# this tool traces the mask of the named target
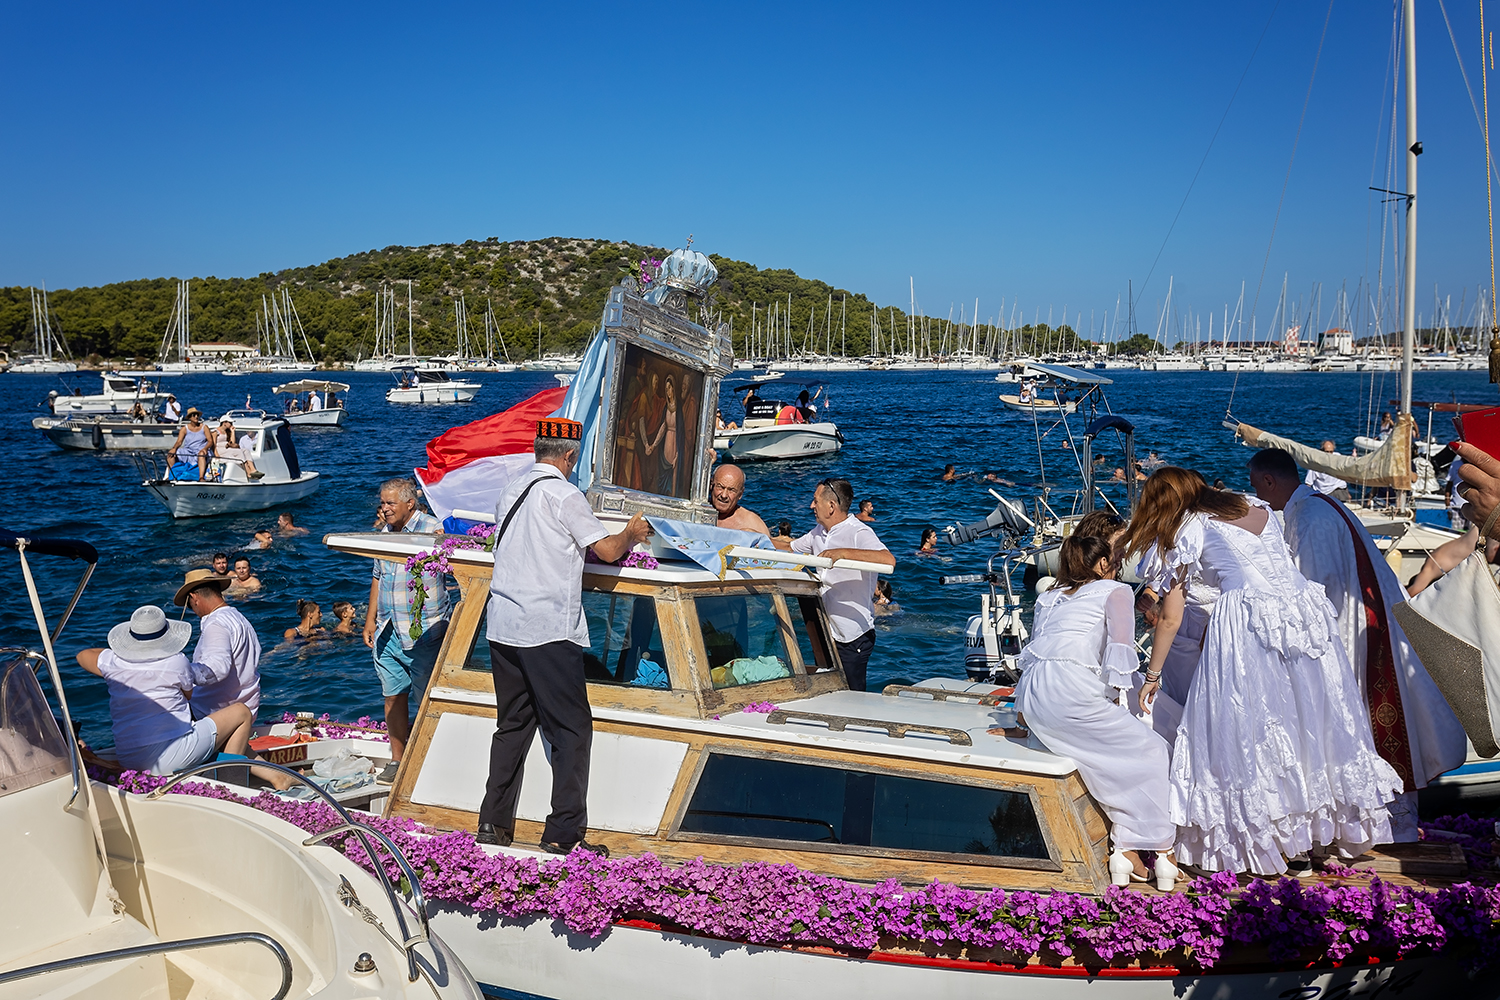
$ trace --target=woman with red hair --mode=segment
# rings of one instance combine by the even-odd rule
[[[1208,487],[1197,473],[1164,465],[1147,480],[1127,537],[1126,550],[1145,553],[1140,574],[1164,598],[1141,702],[1151,704],[1182,619],[1185,589],[1203,585],[1219,593],[1204,630],[1197,667],[1189,682],[1171,761],[1170,809],[1177,828],[1177,860],[1210,870],[1278,874],[1288,871],[1287,861],[1326,844],[1351,857],[1391,838],[1389,805],[1402,786],[1396,772],[1378,756],[1353,672],[1338,638],[1333,609],[1320,585],[1309,583],[1295,567],[1281,531],[1264,502]]]

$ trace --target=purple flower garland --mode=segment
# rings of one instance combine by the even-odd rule
[[[420,875],[427,898],[516,921],[542,917],[561,921],[572,931],[598,938],[621,920],[644,919],[719,938],[762,945],[813,944],[862,951],[895,944],[986,949],[1003,953],[1006,961],[1076,957],[1085,964],[1132,962],[1213,969],[1231,945],[1264,948],[1272,961],[1342,960],[1358,952],[1386,957],[1444,951],[1484,966],[1497,956],[1500,887],[1465,883],[1438,890],[1405,888],[1372,877],[1363,885],[1252,880],[1244,889],[1227,872],[1192,881],[1184,893],[1152,894],[1112,887],[1101,897],[1064,892],[974,890],[939,882],[913,889],[892,879],[868,886],[779,864],[715,865],[699,859],[673,866],[652,855],[604,859],[587,852],[547,860],[486,853],[466,831],[428,834],[414,820],[372,818],[366,821],[396,842]],[[325,805],[263,793],[248,799],[221,786],[187,781],[173,791],[246,804],[314,833],[336,826],[338,816]],[[127,770],[118,784],[129,792],[149,792],[165,779]],[[369,869],[371,861],[356,838],[345,836],[333,840],[348,858]],[[381,859],[393,880],[402,876],[391,861]]]

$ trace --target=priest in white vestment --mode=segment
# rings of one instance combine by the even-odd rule
[[[1417,841],[1417,792],[1434,778],[1463,764],[1467,753],[1466,733],[1410,645],[1391,609],[1408,597],[1367,530],[1342,503],[1299,482],[1298,468],[1288,452],[1265,448],[1248,463],[1255,494],[1282,513],[1286,539],[1298,568],[1307,579],[1323,586],[1335,610],[1340,636],[1368,706],[1377,749],[1404,779],[1405,790],[1390,807],[1396,843]],[[1380,681],[1393,677],[1394,689]]]

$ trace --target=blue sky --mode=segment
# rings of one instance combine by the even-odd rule
[[[1099,323],[1135,281],[1140,326],[1152,333],[1170,275],[1179,308],[1217,313],[1247,285],[1247,311],[1265,267],[1257,312],[1264,332],[1286,272],[1292,298],[1323,282],[1325,319],[1338,287],[1376,278],[1382,221],[1366,186],[1385,183],[1392,6],[1335,3],[1269,263],[1266,250],[1327,6],[1247,0],[1238,4],[662,5],[151,5],[10,5],[0,98],[9,137],[0,164],[0,283],[68,287],[136,277],[254,274],[392,244],[585,236],[679,245],[690,231],[697,247],[769,267],[785,267],[904,306],[912,278],[923,310],[940,316],[978,299],[981,319],[1012,308]],[[1418,0],[1422,161],[1418,308],[1430,313],[1434,284],[1457,304],[1487,280],[1483,145],[1437,0]],[[1477,5],[1444,0],[1476,93],[1480,83]],[[1159,263],[1151,265],[1269,16],[1270,27]]]

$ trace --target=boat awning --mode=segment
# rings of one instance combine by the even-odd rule
[[[350,391],[350,385],[340,382],[304,379],[273,387],[273,393],[334,392],[346,392]]]
[[[732,391],[736,393],[751,389],[756,390],[758,395],[761,389],[778,386],[790,386],[809,389],[828,384],[821,380],[814,380],[808,381],[785,379],[777,379],[760,382],[755,382],[735,387]]]
[[[1087,385],[1104,385],[1113,383],[1112,379],[1096,375],[1087,371],[1068,366],[1047,364],[1029,363],[1025,365],[1027,372],[1036,372],[1058,380]]]

